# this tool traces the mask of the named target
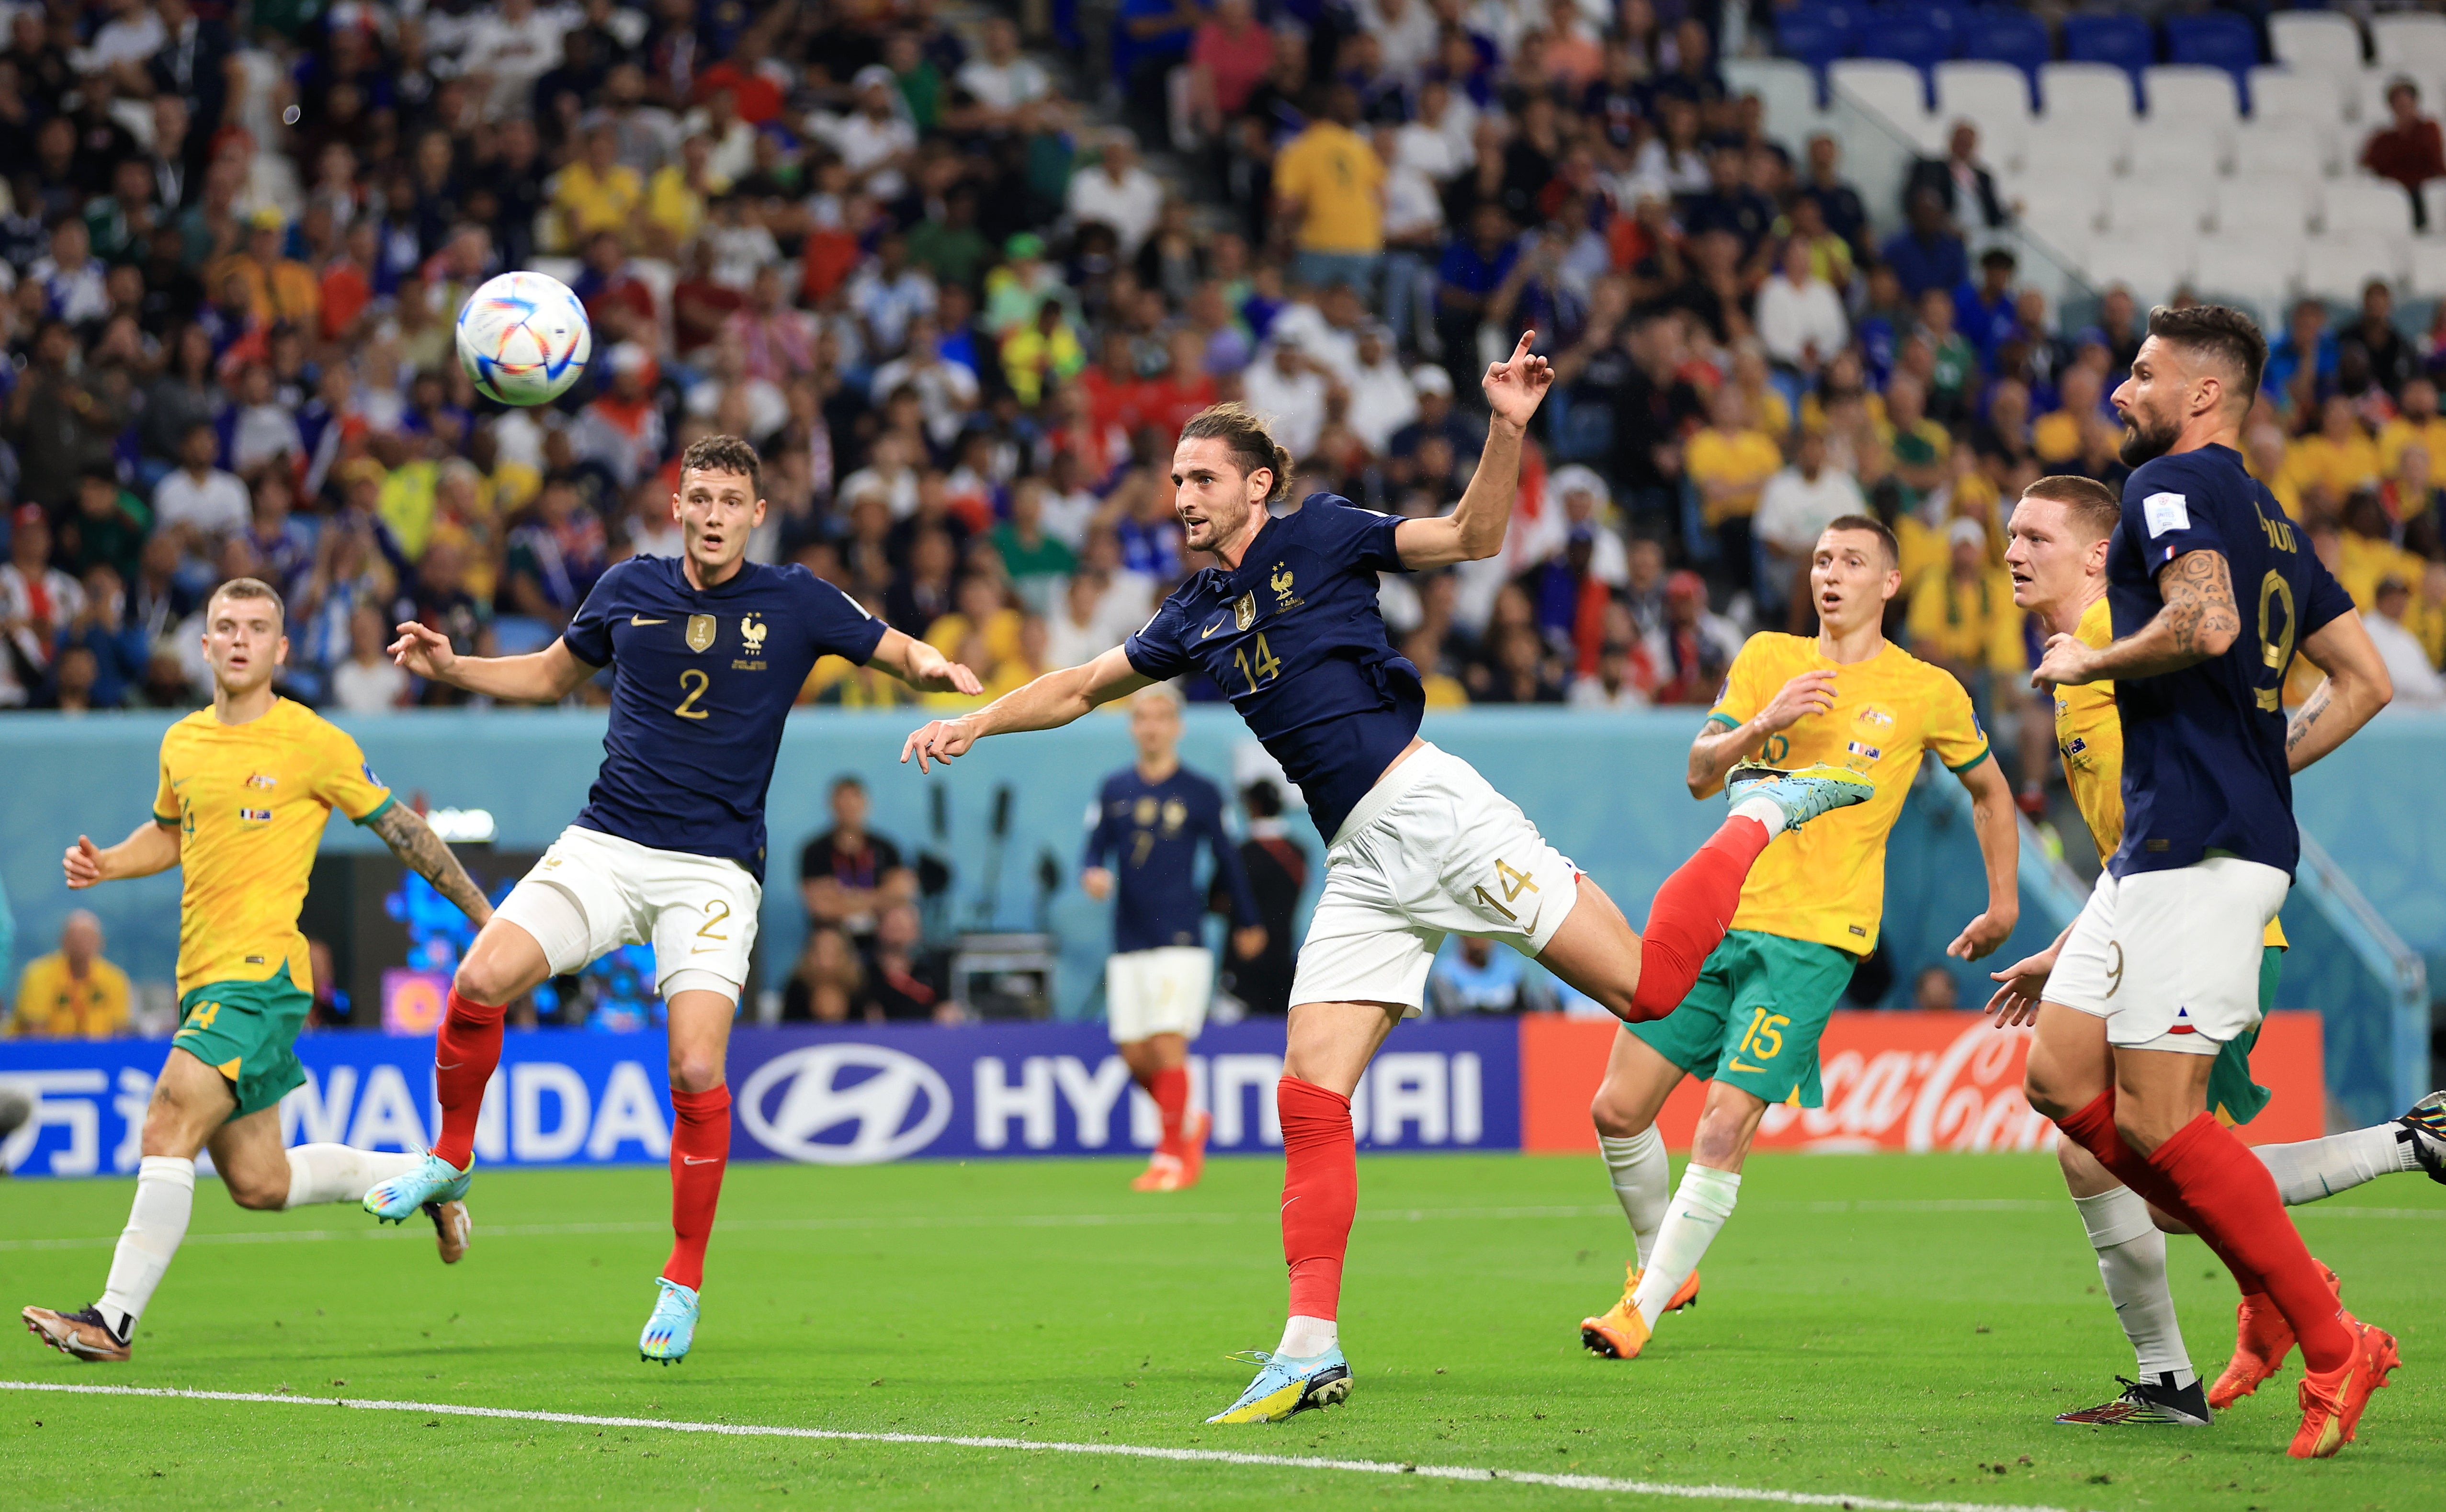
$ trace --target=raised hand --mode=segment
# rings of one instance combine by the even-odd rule
[[[386,648],[396,664],[422,678],[431,681],[443,680],[457,658],[446,636],[417,622],[404,622],[396,626],[400,636]]]
[[[1786,730],[1804,717],[1830,712],[1836,700],[1836,679],[1834,671],[1815,669],[1792,678],[1757,717],[1757,726],[1770,734]]]
[[[1990,974],[1990,979],[2002,984],[1987,1002],[1985,1012],[1995,1016],[1995,1027],[2004,1028],[2035,1022],[2045,986],[2057,959],[2059,947],[2051,946],[2047,949]]]
[[[93,887],[103,880],[103,858],[100,850],[87,836],[80,834],[76,845],[67,849],[64,856],[64,868],[66,887],[73,890]]]
[[[1525,428],[1554,379],[1551,363],[1530,351],[1536,333],[1533,329],[1522,332],[1510,361],[1490,365],[1481,385],[1496,417],[1513,425]]]

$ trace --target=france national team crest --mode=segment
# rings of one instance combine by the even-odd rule
[[[755,614],[751,613],[743,618],[741,633],[744,648],[750,656],[760,655],[767,633],[767,627]]]
[[[691,651],[701,653],[712,644],[716,636],[716,617],[711,614],[691,614],[688,619],[686,630],[686,642]]]

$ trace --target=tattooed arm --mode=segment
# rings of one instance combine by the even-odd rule
[[[2302,643],[2301,653],[2326,676],[2288,722],[2286,744],[2289,770],[2296,774],[2335,749],[2391,700],[2393,690],[2390,675],[2358,615],[2346,612],[2326,624]]]
[[[448,848],[418,813],[402,803],[393,803],[368,826],[408,868],[424,877],[480,928],[492,917],[491,905]]]
[[[2160,676],[2222,656],[2240,633],[2241,622],[2226,560],[2218,551],[2201,550],[2185,552],[2160,569],[2157,580],[2163,603],[2160,610],[2140,631],[2100,649],[2092,649],[2068,633],[2052,636],[2033,679],[2034,684],[2075,684]]]

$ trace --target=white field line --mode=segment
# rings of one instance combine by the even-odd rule
[[[1523,1484],[1561,1489],[1691,1500],[1730,1501],[1861,1509],[1865,1512],[2064,1512],[2059,1508],[2025,1503],[1924,1502],[1740,1486],[1684,1484],[1479,1467],[1113,1444],[1086,1444],[998,1437],[924,1434],[661,1420],[416,1402],[64,1383],[0,1380],[0,1390],[252,1404],[315,1406],[586,1427],[706,1434],[1025,1451],[1270,1468],[1412,1475],[1442,1480]]]
[[[826,1218],[717,1221],[722,1233],[864,1231],[991,1228],[1073,1228],[1231,1224],[1272,1218],[1268,1212],[1232,1213],[1152,1210],[1126,1214],[975,1215],[904,1215],[875,1218]],[[1749,1207],[1833,1214],[2055,1213],[2064,1204],[2061,1200],[1878,1200],[1751,1203]],[[1607,1204],[1499,1207],[1365,1209],[1356,1216],[1370,1223],[1614,1218],[1620,1207]],[[272,1244],[423,1238],[422,1225],[188,1234],[181,1245]],[[664,1220],[524,1224],[478,1224],[482,1239],[668,1233]],[[2329,1218],[2446,1221],[2446,1208],[2390,1208],[2313,1204],[2294,1211]],[[0,1253],[107,1248],[116,1245],[119,1235],[0,1241]]]

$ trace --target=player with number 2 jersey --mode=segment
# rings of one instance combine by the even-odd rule
[[[1356,1205],[1355,1143],[1349,1098],[1368,1062],[1400,1019],[1418,1013],[1435,953],[1448,932],[1505,940],[1627,1020],[1660,1016],[1681,1001],[1733,915],[1747,868],[1778,831],[1873,794],[1853,774],[1824,768],[1768,776],[1744,788],[1725,827],[1659,890],[1644,941],[1611,902],[1472,767],[1419,738],[1423,699],[1419,670],[1393,651],[1376,604],[1380,572],[1436,569],[1495,555],[1509,525],[1525,430],[1553,376],[1528,335],[1482,380],[1493,419],[1478,470],[1452,515],[1396,519],[1319,493],[1280,517],[1269,508],[1287,495],[1293,464],[1260,418],[1237,403],[1210,407],[1184,426],[1173,463],[1176,506],[1189,547],[1216,560],[1176,589],[1138,635],[1084,665],[1048,674],[975,713],[918,729],[903,748],[921,764],[960,756],[987,735],[1053,728],[1151,683],[1198,671],[1217,684],[1302,793],[1328,849],[1328,873],[1298,961],[1277,1099],[1287,1160],[1282,1219],[1291,1313],[1276,1351],[1252,1353],[1257,1377],[1214,1422],[1276,1421],[1345,1399],[1353,1386],[1336,1325],[1342,1269]]]
[[[558,641],[534,655],[489,659],[455,656],[445,637],[419,624],[402,624],[393,657],[415,674],[509,701],[557,700],[608,665],[613,674],[604,760],[585,808],[498,909],[458,970],[435,1053],[442,1131],[419,1167],[367,1191],[366,1209],[390,1221],[467,1189],[481,1096],[500,1055],[503,1006],[554,976],[573,972],[622,944],[650,943],[668,1021],[674,1242],[640,1347],[641,1357],[669,1363],[685,1357],[692,1342],[706,1249],[726,1162],[731,1116],[724,1069],[727,1036],[749,970],[766,854],[763,810],[787,714],[816,660],[827,654],[883,668],[922,691],[980,692],[974,674],[873,618],[844,593],[799,567],[775,568],[744,560],[748,532],[764,518],[758,456],[745,441],[717,435],[687,448],[672,507],[685,541],[680,558],[632,557],[604,574]]]

